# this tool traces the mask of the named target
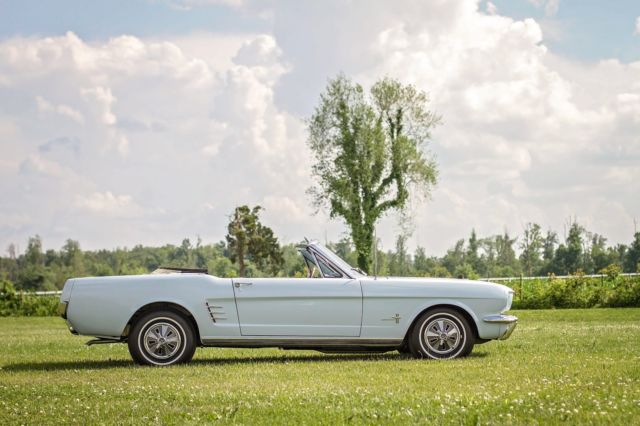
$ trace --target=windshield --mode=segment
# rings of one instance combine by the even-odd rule
[[[321,253],[325,257],[331,262],[341,269],[346,272],[350,275],[356,277],[363,276],[367,275],[358,269],[353,267],[330,250],[324,246],[318,243],[313,243],[313,247]]]

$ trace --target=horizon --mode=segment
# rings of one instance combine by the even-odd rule
[[[244,0],[141,0],[118,3],[69,0],[43,5],[30,0],[18,3],[0,0],[0,222],[0,251],[12,243],[22,246],[30,236],[40,235],[45,247],[58,249],[69,238],[92,250],[141,245],[151,247],[182,240],[184,235],[200,235],[204,241],[223,241],[229,215],[237,205],[263,205],[262,223],[272,228],[282,244],[312,234],[320,240],[338,241],[347,229],[340,220],[330,220],[325,211],[315,215],[306,191],[312,181],[304,120],[310,116],[329,79],[342,72],[365,87],[388,75],[430,93],[430,107],[443,117],[428,146],[438,161],[440,178],[430,200],[414,200],[407,209],[413,220],[409,251],[421,245],[429,255],[440,255],[475,229],[478,235],[521,234],[525,223],[534,222],[560,233],[568,218],[607,238],[608,245],[631,243],[640,211],[640,2],[624,1],[609,4],[555,0],[457,0],[444,3],[339,1],[306,4]],[[403,231],[397,215],[389,215],[375,226],[384,251],[394,249],[396,236]]]

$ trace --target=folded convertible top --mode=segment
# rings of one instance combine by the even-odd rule
[[[152,272],[152,274],[160,274],[183,273],[189,273],[204,274],[208,274],[208,270],[206,269],[192,268],[170,267],[161,266]]]

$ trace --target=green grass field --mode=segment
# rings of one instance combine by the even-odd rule
[[[380,355],[325,355],[315,352],[270,350],[199,349],[190,365],[162,368],[136,367],[131,362],[125,345],[84,346],[85,337],[71,336],[60,318],[0,318],[0,424],[119,423],[148,423],[171,424],[212,422],[254,424],[284,423],[295,424],[375,423],[404,424],[540,424],[568,422],[575,424],[640,424],[640,309],[592,309],[588,310],[559,310],[515,311],[521,322],[510,340],[477,345],[469,358],[452,361],[428,361],[411,359],[394,352]]]

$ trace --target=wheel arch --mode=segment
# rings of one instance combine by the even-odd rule
[[[127,337],[129,334],[130,330],[137,320],[146,314],[154,311],[167,310],[175,312],[183,316],[192,325],[197,341],[198,346],[202,345],[198,324],[193,315],[188,309],[178,303],[165,301],[155,301],[142,306],[137,310],[134,313],[128,321],[123,331],[122,336]]]
[[[442,303],[438,303],[425,307],[417,313],[413,319],[405,334],[403,341],[403,345],[407,343],[412,333],[415,326],[422,315],[427,312],[439,308],[447,308],[455,311],[465,317],[471,327],[474,339],[475,340],[479,340],[479,333],[476,321],[474,315],[472,315],[469,309],[457,304],[444,302]]]

